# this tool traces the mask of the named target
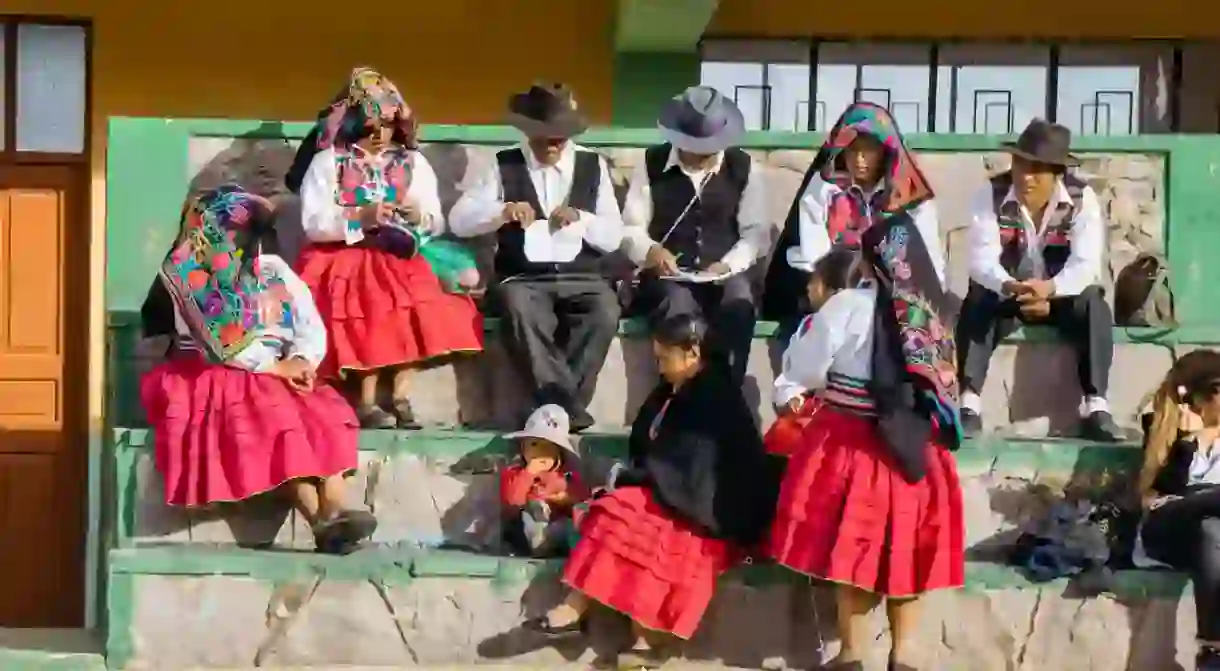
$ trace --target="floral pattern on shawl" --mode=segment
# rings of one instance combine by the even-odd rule
[[[390,80],[371,68],[357,67],[352,71],[345,91],[339,94],[329,108],[320,115],[316,150],[323,150],[331,148],[346,149],[340,130],[345,123],[358,123],[362,126],[375,118],[393,126],[399,142],[411,150],[416,147],[418,126],[417,119],[394,84]]]
[[[907,149],[895,121],[885,108],[866,102],[857,102],[848,108],[832,128],[814,163],[824,181],[838,185],[840,189],[828,205],[827,228],[831,243],[855,248],[859,247],[863,233],[876,221],[895,213],[908,210],[933,197],[932,189]],[[870,135],[882,143],[886,150],[886,171],[883,177],[885,188],[869,197],[854,183],[842,160],[844,150],[861,134]]]
[[[959,387],[956,365],[956,348],[952,332],[946,326],[941,314],[944,307],[937,304],[944,297],[927,257],[926,244],[918,239],[919,233],[911,222],[891,219],[886,231],[869,255],[880,290],[878,300],[889,300],[897,327],[898,340],[907,377],[928,402],[935,428],[944,436],[947,430],[960,442]],[[942,295],[933,297],[928,294],[926,287]]]
[[[160,276],[191,335],[213,362],[229,361],[265,332],[268,326],[291,326],[293,319],[291,297],[281,280],[263,278],[258,265],[258,251],[246,242],[257,235],[261,219],[270,213],[272,206],[268,201],[237,186],[226,185],[199,195],[191,200],[184,209],[180,236],[162,264]]]

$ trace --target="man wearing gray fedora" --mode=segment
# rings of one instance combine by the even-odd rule
[[[561,84],[540,84],[509,98],[508,121],[526,137],[522,144],[497,152],[495,164],[457,202],[448,216],[451,230],[460,237],[496,235],[495,276],[489,288],[489,297],[501,316],[502,341],[511,362],[531,388],[534,406],[556,403],[570,415],[572,428],[578,432],[595,424],[588,410],[598,376],[617,331],[620,309],[616,294],[604,273],[603,255],[619,250],[624,229],[606,159],[572,142],[588,125],[569,89]],[[563,252],[530,245],[527,227],[549,239],[565,230],[579,243]]]
[[[956,334],[962,395],[961,408],[962,427],[968,435],[982,431],[981,394],[992,354],[999,343],[1022,323],[1052,325],[1076,351],[1078,380],[1084,397],[1081,406],[1083,436],[1092,440],[1118,442],[1125,436],[1110,414],[1106,397],[1113,352],[1112,315],[1100,285],[1107,233],[1098,199],[1092,188],[1069,171],[1080,163],[1070,152],[1071,131],[1065,127],[1036,118],[1015,141],[1003,143],[1002,150],[1012,155],[1012,170],[994,176],[974,200],[968,232],[969,290],[961,308]]]
[[[665,143],[648,149],[633,174],[624,206],[624,252],[642,269],[636,307],[646,312],[653,321],[684,313],[701,315],[711,325],[711,347],[737,381],[744,378],[756,318],[755,299],[746,272],[769,247],[771,224],[767,221],[763,179],[749,155],[733,146],[745,133],[743,114],[736,104],[711,87],[695,86],[672,99],[662,108],[658,125]]]

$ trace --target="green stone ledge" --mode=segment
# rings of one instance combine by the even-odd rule
[[[539,579],[558,579],[564,560],[537,560],[491,556],[456,550],[369,548],[341,558],[304,552],[254,550],[231,547],[179,545],[112,550],[110,554],[111,576],[170,575],[189,577],[231,576],[279,582],[323,578],[347,581],[372,581],[384,584],[409,584],[412,580],[439,579],[473,579],[508,585]],[[1171,571],[1149,570],[1128,570],[1116,572],[1113,594],[1120,599],[1138,600],[1179,597],[1190,590],[1186,575]],[[1031,582],[1013,567],[985,562],[967,562],[965,590],[972,592],[1049,588],[1061,592],[1069,582],[1065,579],[1042,583]],[[724,579],[755,586],[800,582],[806,579],[773,564],[751,564],[732,569]]]
[[[1117,327],[1113,328],[1115,344],[1206,344],[1220,341],[1220,329],[1213,327],[1187,328],[1153,327]],[[108,313],[108,328],[116,334],[118,342],[139,340],[140,316],[138,312],[114,310]],[[1050,343],[1062,341],[1057,332],[1052,327],[1036,326],[1023,326],[1004,339],[1006,343],[1030,342],[1035,343]],[[642,337],[648,335],[646,320],[639,318],[622,319],[619,324],[618,335],[628,337]],[[775,339],[779,330],[779,323],[770,321],[757,321],[754,331],[754,339]],[[500,318],[484,318],[484,332],[489,333],[498,332]],[[111,352],[122,357],[124,352]]]
[[[1095,472],[1113,470],[1130,471],[1140,466],[1142,455],[1138,445],[1098,443],[1076,439],[1041,438],[1035,439],[991,435],[967,440],[955,454],[958,466],[964,471],[1025,472],[1031,471],[1061,473],[1075,471]],[[380,430],[361,430],[360,449],[362,453],[384,457],[413,456],[440,461],[453,462],[469,457],[488,456],[507,456],[514,453],[512,445],[497,432],[461,429],[427,429],[419,431]],[[623,432],[586,432],[578,437],[582,453],[612,458],[624,458],[627,453],[627,434]],[[124,454],[132,456],[152,449],[151,430],[142,428],[115,428],[112,435],[116,454],[122,461]]]
[[[80,629],[12,629],[2,628],[0,632],[0,668],[4,671],[106,671],[106,664],[102,652],[103,643],[96,633]]]

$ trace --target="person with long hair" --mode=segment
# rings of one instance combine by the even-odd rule
[[[445,230],[436,175],[418,145],[416,118],[392,82],[369,68],[356,68],[336,101],[321,113],[316,128],[306,137],[285,180],[290,190],[301,193],[302,226],[309,242],[297,262],[298,271],[317,299],[319,310],[330,333],[330,349],[318,374],[329,379],[351,375],[358,379],[357,415],[364,428],[419,428],[408,394],[411,371],[449,355],[482,351],[483,319],[469,295],[443,285],[423,249],[429,240]],[[382,373],[389,373],[392,390],[389,411],[377,402]]]
[[[811,308],[803,301],[805,284],[817,261],[834,248],[859,249],[863,233],[878,220],[899,212],[908,212],[925,241],[939,283],[945,283],[945,260],[933,190],[904,141],[903,136],[889,111],[873,103],[857,102],[851,105],[835,123],[806,173],[790,210],[767,273],[762,308],[762,318],[781,322],[788,333]]]
[[[346,554],[371,535],[377,522],[370,512],[344,508],[345,475],[357,467],[358,426],[353,412],[338,392],[318,380],[315,372],[326,351],[327,334],[306,285],[276,253],[271,203],[236,186],[225,186],[190,198],[184,209],[178,237],[167,256],[142,308],[144,336],[171,338],[170,358],[146,374],[141,381],[141,398],[155,441],[154,464],[163,478],[166,504],[192,508],[242,500],[277,489],[285,492],[312,527],[319,552]]]
[[[663,380],[647,398],[632,425],[629,442],[630,460],[613,468],[605,495],[595,498],[579,524],[579,538],[565,566],[563,581],[572,590],[564,602],[525,626],[554,638],[580,634],[588,607],[597,602],[630,617],[636,643],[618,659],[620,668],[656,668],[664,662],[661,645],[675,638],[684,640],[692,637],[711,600],[718,577],[763,538],[772,515],[782,464],[765,454],[757,428],[738,384],[718,365],[710,364],[705,350],[708,328],[700,317],[678,314],[658,322],[653,331],[653,350]]]
[[[890,670],[905,671],[916,668],[915,634],[920,596],[931,590],[962,587],[964,578],[964,527],[960,484],[951,452],[960,444],[954,345],[943,320],[948,304],[921,233],[909,213],[897,213],[871,225],[861,238],[861,285],[835,293],[813,316],[811,326],[788,346],[786,376],[804,388],[818,391],[825,405],[813,417],[788,462],[769,543],[776,562],[801,574],[835,583],[841,652],[828,669],[863,670],[862,656],[870,645],[866,615],[885,597],[891,632]]]
[[[1220,354],[1212,350],[1195,350],[1178,359],[1154,394],[1152,414],[1145,416],[1144,464],[1138,480],[1144,513],[1132,561],[1139,567],[1169,566],[1188,573],[1193,581],[1198,645],[1195,667],[1200,671],[1220,671]]]

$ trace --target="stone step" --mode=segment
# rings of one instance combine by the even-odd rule
[[[38,628],[28,629],[0,628],[0,669],[7,671],[106,671],[103,637],[93,632],[82,629],[52,629]]]
[[[380,519],[375,541],[407,547],[452,545],[495,552],[500,534],[498,491],[495,469],[511,455],[512,446],[493,432],[462,430],[362,431],[361,470],[350,479],[351,504],[369,506]],[[1088,493],[1125,484],[1139,468],[1142,453],[1135,446],[1097,444],[1080,441],[1009,439],[990,437],[968,441],[956,454],[966,504],[968,544],[982,548],[1010,539],[1016,529],[1067,488]],[[188,511],[165,506],[160,478],[153,469],[150,432],[140,429],[118,429],[115,433],[119,546],[158,544],[213,543],[305,549],[312,548],[312,534],[283,501],[263,496],[241,505],[223,505],[207,511]],[[583,475],[589,483],[602,482],[612,462],[626,455],[626,435],[620,433],[590,433],[576,438]]]
[[[496,663],[525,668],[560,668],[573,662],[594,663],[626,642],[626,624],[605,612],[594,617],[588,642],[555,650],[515,627],[524,619],[541,613],[561,598],[557,562],[498,558],[448,551],[375,547],[341,558],[302,552],[270,552],[211,546],[121,548],[110,553],[108,661],[112,669],[172,671],[179,669],[351,665],[379,668],[425,668],[446,665]],[[920,622],[928,669],[1095,670],[1188,668],[1194,635],[1192,596],[1184,577],[1167,572],[1133,571],[1118,573],[1112,594],[1082,600],[1073,596],[1064,580],[1034,586],[1006,566],[973,562],[968,565],[966,589],[930,594]],[[733,570],[723,580],[702,628],[684,651],[685,660],[710,668],[805,668],[835,653],[832,592],[778,567],[754,565]],[[880,612],[873,619],[876,665],[887,648]]]

